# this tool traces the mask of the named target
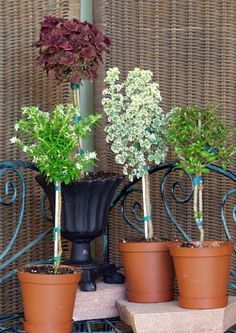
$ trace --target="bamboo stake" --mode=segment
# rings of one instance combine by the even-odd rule
[[[204,236],[203,219],[203,199],[202,192],[203,188],[202,183],[202,175],[200,172],[199,176],[200,177],[200,181],[198,185],[199,191],[198,200],[199,198],[199,215],[198,217],[201,222],[201,225],[199,225],[200,237],[200,242],[203,242],[204,240]],[[199,136],[201,136],[201,128],[202,124],[201,119],[198,119]]]
[[[149,173],[147,172],[143,175],[142,179],[143,199],[143,207],[144,219],[144,223],[145,239],[150,240],[152,237],[153,239],[153,228],[151,214],[151,209],[150,190],[150,180]]]
[[[57,271],[60,265],[61,257],[62,253],[61,234],[61,184],[60,182],[56,182],[55,185],[55,217],[54,236],[54,266],[56,271]]]
[[[199,213],[200,217],[199,218],[202,222],[203,224],[203,215],[202,217],[203,211],[203,195],[202,197],[203,191],[203,187],[202,182],[201,180],[199,187]],[[204,240],[204,229],[202,224],[199,228],[200,232],[200,241],[203,242]]]
[[[73,100],[74,106],[76,106],[79,111],[79,88],[77,89],[72,89],[73,95]],[[79,138],[79,149],[83,150],[83,143],[82,138]],[[81,174],[81,178],[84,178],[84,173],[82,170]]]
[[[74,89],[72,90],[73,94],[73,102],[74,106],[76,106],[79,111],[79,89]],[[83,143],[81,137],[79,140],[80,149],[83,149]]]
[[[197,209],[198,205],[198,186],[196,183],[194,186],[194,192],[193,203],[194,219],[196,220],[198,216],[198,207]]]

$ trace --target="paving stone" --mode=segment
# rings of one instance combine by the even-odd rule
[[[180,308],[175,301],[163,303],[157,303],[145,304],[128,302],[127,300],[121,300],[117,301],[118,310],[121,318],[126,324],[130,325],[135,333],[213,333],[222,333],[232,326],[236,323],[236,296],[230,296],[228,304],[225,308],[201,310],[193,310]]]
[[[83,292],[78,289],[76,297],[74,312],[73,317],[74,320],[84,320],[93,319],[110,318],[115,317],[119,315],[117,310],[116,301],[123,299],[125,299],[125,288],[123,284],[106,284],[102,282],[97,282],[97,291],[93,292]]]

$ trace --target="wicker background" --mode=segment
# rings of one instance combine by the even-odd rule
[[[20,107],[27,105],[39,105],[42,110],[49,111],[54,104],[72,101],[68,85],[58,85],[55,81],[48,79],[40,67],[36,65],[36,57],[39,51],[31,46],[39,38],[39,23],[44,15],[71,16],[79,17],[79,1],[59,0],[36,0],[32,1],[26,0],[17,1],[11,0],[6,1],[0,0],[1,9],[0,14],[0,41],[1,45],[0,50],[0,86],[0,159],[25,159],[25,157],[15,145],[10,144],[9,140],[14,134],[14,124],[20,117]],[[35,181],[31,171],[25,175],[27,188],[27,207],[23,227],[12,252],[16,252],[27,244],[37,235],[38,235],[48,227],[48,224],[40,219],[39,206],[40,195],[38,186]],[[13,312],[19,310],[20,300],[20,294],[17,279],[12,279],[5,284],[0,286],[0,313]],[[10,238],[15,227],[18,216],[17,204],[11,209],[3,209],[1,206],[0,215],[0,253],[6,245]],[[22,263],[45,258],[53,254],[52,247],[52,241],[49,237],[48,239],[8,267],[5,272],[17,267]]]
[[[150,69],[154,72],[154,79],[159,82],[163,100],[163,107],[166,112],[175,104],[195,103],[203,107],[210,102],[221,103],[219,110],[227,123],[235,126],[236,88],[236,50],[235,46],[236,26],[236,0],[94,0],[94,8],[95,24],[112,38],[111,53],[105,57],[104,66],[100,66],[98,79],[95,84],[95,110],[101,112],[101,92],[105,70],[111,66],[118,66],[124,78],[128,70],[137,66]],[[78,0],[33,0],[9,1],[0,0],[1,7],[0,16],[0,68],[0,159],[25,158],[8,140],[14,135],[13,125],[20,116],[20,107],[24,105],[37,104],[47,112],[54,103],[71,101],[71,97],[67,85],[58,85],[47,77],[35,63],[37,51],[30,46],[38,37],[39,23],[43,15],[48,14],[63,16],[78,16]],[[205,220],[210,220],[206,227],[207,237],[213,238],[223,234],[222,227],[219,222],[220,216],[218,203],[222,193],[228,188],[229,184],[220,178],[213,176],[204,183],[206,188],[205,201]],[[39,213],[37,207],[39,196],[30,174],[27,178],[27,184],[30,190],[28,197],[27,215],[22,233],[14,249],[15,252],[28,243],[33,237],[41,232],[46,226],[39,221]],[[167,222],[159,196],[159,179],[153,176],[152,181],[153,212],[156,235],[166,238],[178,237]],[[117,239],[134,234],[119,219],[118,208],[112,215],[110,223],[110,260],[120,262],[117,249]],[[16,279],[0,287],[0,312],[17,311],[20,297]],[[104,139],[103,125],[96,132],[96,147],[100,159],[99,166],[100,170],[110,170],[120,172],[120,168],[114,163],[114,157]],[[17,210],[11,215],[1,211],[0,220],[0,252],[9,239],[16,220]],[[173,211],[180,224],[184,226],[194,238],[198,237],[197,232],[191,221],[191,207],[182,207],[172,204]],[[36,259],[47,255],[52,242],[47,241],[44,245],[28,254],[26,260]],[[231,207],[228,207],[228,217],[232,220]],[[11,267],[19,265],[18,260]]]
[[[95,23],[112,38],[111,54],[106,57],[105,64],[96,83],[96,108],[101,111],[101,91],[104,86],[102,81],[105,70],[112,66],[118,66],[124,78],[128,70],[137,67],[153,70],[155,79],[159,83],[163,100],[162,107],[167,113],[173,105],[183,105],[194,103],[200,106],[205,106],[209,103],[220,104],[219,111],[227,124],[235,126],[236,118],[236,50],[235,46],[236,26],[236,0],[119,0],[94,0]],[[220,212],[219,201],[223,193],[228,189],[229,183],[221,177],[213,175],[209,177],[205,177],[204,206],[206,226],[206,238],[219,238],[219,235],[224,236],[220,219]],[[152,177],[152,192],[153,212],[156,235],[165,238],[179,237],[168,223],[159,196],[159,178]],[[119,213],[118,209],[111,218],[110,229],[110,257],[112,261],[120,262],[117,247],[118,239],[128,235],[136,235],[119,220]],[[107,169],[119,172],[121,170],[115,163],[109,147],[105,142],[103,133],[100,129],[97,134],[97,149],[102,152],[100,164],[101,169]],[[182,207],[172,203],[173,212],[178,222],[191,234],[193,238],[198,239],[198,233],[191,219],[191,205]],[[228,217],[232,228],[232,207],[228,207]],[[235,171],[234,163],[232,167]]]

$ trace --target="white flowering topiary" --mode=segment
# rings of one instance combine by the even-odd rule
[[[165,141],[165,116],[162,109],[159,105],[161,98],[159,87],[157,83],[152,82],[152,72],[148,70],[144,70],[137,68],[129,72],[127,78],[123,83],[119,83],[119,77],[120,71],[115,67],[108,70],[105,81],[108,86],[103,92],[104,97],[102,101],[106,115],[107,113],[108,124],[105,129],[107,134],[106,140],[111,143],[111,149],[116,155],[116,162],[123,165],[123,173],[129,176],[132,181],[135,175],[138,179],[143,176],[151,164],[159,164],[165,159],[167,148]]]
[[[86,152],[81,149],[80,139],[91,133],[93,127],[101,117],[99,114],[92,115],[82,118],[78,112],[78,106],[58,104],[50,113],[41,111],[35,106],[30,106],[22,108],[22,118],[15,125],[15,130],[17,134],[10,141],[20,147],[33,161],[37,166],[40,172],[46,177],[48,182],[54,182],[55,186],[55,208],[54,243],[54,266],[57,271],[60,264],[62,251],[61,238],[61,209],[62,205],[61,186],[62,181],[67,185],[74,180],[80,180],[84,175],[89,165],[93,164],[97,158],[95,152]]]
[[[96,158],[96,152],[81,151],[79,144],[80,139],[91,133],[93,126],[101,117],[99,114],[90,115],[82,119],[78,113],[78,108],[70,104],[64,105],[59,103],[50,113],[41,111],[38,107],[34,106],[22,107],[22,119],[15,124],[16,136],[10,139],[11,143],[14,143],[22,149],[33,161],[37,166],[42,174],[44,174],[49,182],[64,182],[67,184],[74,180],[79,180],[87,169],[89,165],[93,165]]]
[[[108,86],[103,92],[104,97],[102,101],[104,110],[107,115],[108,124],[105,129],[107,142],[111,143],[111,149],[116,155],[116,162],[123,165],[123,174],[128,175],[131,182],[135,177],[142,178],[143,196],[144,230],[145,238],[150,241],[153,237],[153,230],[151,212],[150,193],[149,176],[148,169],[153,164],[157,165],[164,161],[167,151],[167,146],[165,142],[166,130],[166,120],[162,109],[159,105],[161,98],[159,87],[157,83],[152,82],[152,71],[136,68],[129,72],[125,82],[119,83],[119,69],[115,67],[108,70],[105,81]]]

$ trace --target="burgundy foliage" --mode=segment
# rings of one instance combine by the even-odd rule
[[[108,51],[108,47],[111,43],[110,39],[103,34],[92,24],[86,22],[81,22],[76,19],[69,19],[46,16],[41,23],[40,36],[39,40],[33,45],[40,48],[37,62],[42,65],[48,76],[59,80],[60,81],[68,81],[74,83],[79,83],[83,79],[93,80],[96,76],[98,66],[100,61],[102,61],[102,54],[104,51]]]

